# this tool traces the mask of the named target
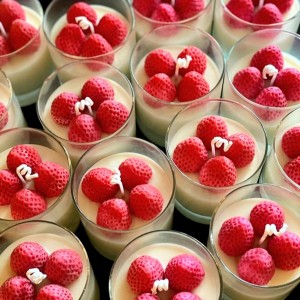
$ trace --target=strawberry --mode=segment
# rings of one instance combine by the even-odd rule
[[[278,8],[274,4],[270,3],[266,4],[264,4],[255,14],[253,18],[253,23],[258,24],[275,24],[280,23],[283,21],[283,17],[282,14]]]
[[[197,296],[197,295],[190,292],[181,292],[174,294],[172,298],[170,299],[173,300],[201,300],[201,298]]]
[[[58,164],[54,162],[42,162],[37,166],[36,171],[38,177],[34,179],[34,186],[37,191],[45,197],[51,198],[52,197],[59,197],[65,190],[68,184],[70,176],[68,170]]]
[[[25,277],[28,270],[34,268],[38,268],[41,272],[44,268],[45,263],[48,258],[48,254],[44,248],[39,243],[33,242],[21,242],[17,247],[12,250],[10,257],[10,265],[12,270],[18,275]]]
[[[0,36],[0,67],[1,67],[6,63],[9,61],[9,57],[7,55],[12,51],[11,47],[7,38],[1,35]],[[1,5],[1,1],[0,3]]]
[[[34,300],[35,292],[35,290],[33,284],[26,278],[22,276],[16,276],[8,278],[1,286],[0,289],[0,299],[13,300],[23,300],[21,299],[30,300]]]
[[[132,3],[132,5],[134,9],[135,10],[142,15],[149,18],[152,14],[154,10],[161,2],[161,0],[147,0],[149,1],[141,0],[133,0]]]
[[[44,271],[48,279],[53,283],[59,284],[63,286],[69,285],[79,278],[80,274],[81,274],[83,269],[83,265],[82,260],[79,254],[75,251],[71,249],[58,249],[50,254],[48,260],[46,261]]]
[[[132,189],[136,186],[142,184],[147,184],[151,178],[152,176],[152,170],[151,168],[146,161],[141,158],[137,157],[132,157],[124,160],[119,166],[119,170],[121,174],[121,180],[123,184],[124,188],[130,191]]]
[[[253,227],[249,220],[243,217],[238,216],[230,218],[223,222],[223,223],[218,234],[218,242],[219,246],[223,252],[230,256],[238,256],[243,254],[253,246],[255,236]]]
[[[226,7],[233,15],[242,20],[248,22],[252,22],[252,21],[254,14],[254,6],[252,0],[231,0],[227,2]],[[239,21],[234,19],[228,14],[228,13],[224,15],[225,20],[228,24],[230,26],[237,28],[245,27],[246,25]]]
[[[190,137],[177,144],[174,150],[172,158],[175,165],[183,172],[191,173],[199,171],[202,166],[208,158],[208,153],[201,139],[197,137]]]
[[[210,87],[208,83],[204,77],[199,73],[195,71],[191,71],[187,73],[186,73],[179,83],[177,87],[177,97],[180,102],[186,102],[198,99],[204,96],[209,93],[210,89]]]
[[[149,293],[144,293],[139,295],[135,298],[133,299],[135,300],[159,300],[159,297],[156,295]]]
[[[56,96],[51,105],[51,115],[54,121],[55,122],[60,125],[67,126],[69,125],[71,121],[76,115],[75,107],[76,103],[80,101],[81,100],[79,96],[72,92],[63,92]]]
[[[264,81],[262,75],[262,74],[257,68],[253,67],[247,67],[237,72],[234,76],[232,82],[234,86],[238,91],[240,93],[245,97],[249,99],[255,99],[264,87]]]
[[[300,155],[300,126],[294,126],[289,129],[284,133],[282,137],[281,144],[282,149],[286,155],[290,158],[295,158]]]
[[[284,166],[284,170],[288,177],[294,181],[297,185],[300,185],[300,156],[298,156],[298,157],[290,161]]]
[[[294,1],[292,0],[284,0],[286,1],[278,0],[265,0],[265,3],[272,3],[277,6],[279,10],[280,10],[282,14],[286,13],[292,6]]]
[[[174,8],[178,13],[181,19],[187,19],[192,17],[196,15],[202,11],[204,9],[205,5],[204,1],[202,0],[176,0]]]
[[[272,201],[262,201],[253,207],[250,213],[250,221],[253,227],[255,234],[257,234],[260,238],[264,233],[266,224],[274,224],[278,232],[282,227],[284,223],[285,216],[283,211],[282,209],[276,202]]]
[[[162,265],[159,260],[148,255],[143,255],[136,258],[131,264],[128,270],[127,275],[127,281],[132,291],[137,294],[151,292],[153,285],[156,280],[162,280],[164,275],[164,270]]]
[[[84,175],[81,186],[83,194],[92,201],[96,202],[101,203],[115,196],[119,189],[119,185],[111,183],[112,177],[115,173],[109,169],[105,168],[96,168],[89,171]]]
[[[76,22],[76,17],[85,17],[94,25],[92,26],[96,26],[98,20],[96,11],[94,10],[92,6],[87,3],[83,2],[76,2],[70,6],[67,12],[67,22],[69,23],[73,23],[78,24],[77,20]]]
[[[202,75],[203,75],[206,69],[207,65],[207,59],[206,55],[202,50],[195,46],[188,46],[181,51],[178,56],[177,59],[179,58],[186,59],[187,56],[190,56],[192,59],[189,64],[187,68],[181,68],[179,69],[179,73],[182,77],[183,76],[189,72],[192,71],[196,71]]]
[[[211,150],[211,143],[212,139],[216,137],[220,137],[226,139],[228,136],[228,131],[227,126],[223,118],[219,116],[215,115],[210,115],[210,116],[203,117],[197,125],[196,134],[197,137],[201,139],[207,150]]]
[[[106,39],[111,46],[113,48],[118,46],[124,41],[126,37],[128,32],[127,27],[123,20],[122,20],[118,17],[110,13],[106,13],[105,16],[104,14],[95,28],[95,32],[99,34]]]
[[[170,288],[174,289],[176,291],[191,291],[197,287],[205,277],[205,271],[199,259],[194,256],[190,254],[181,254],[172,258],[168,263],[165,270],[165,276],[169,281]]]
[[[24,20],[26,19],[25,12],[23,8],[20,3],[14,0],[4,0],[0,1],[0,19],[3,26],[7,33],[9,32],[11,25],[12,24],[14,20],[19,19]]]
[[[273,258],[276,267],[282,270],[293,270],[300,267],[300,237],[296,234],[292,232],[286,231],[282,235],[278,236],[272,235],[270,238],[267,245],[267,250]]]
[[[114,133],[122,127],[126,122],[129,117],[130,112],[129,111],[125,105],[118,101],[112,100],[107,100],[100,104],[100,105],[96,113],[96,119],[100,126],[102,132],[109,133]]]
[[[96,221],[98,225],[107,228],[114,230],[128,230],[132,222],[130,213],[129,208],[126,202],[122,199],[117,198],[113,198],[103,202],[99,207],[97,213]]]
[[[6,107],[1,101],[0,103],[0,130],[1,130],[5,127],[8,122],[8,112]]]
[[[47,208],[47,204],[44,198],[37,192],[33,190],[27,189],[22,189],[15,193],[11,200],[10,208],[11,210],[11,214],[14,220],[22,220],[30,218],[38,215],[45,211]]]
[[[268,252],[268,251],[262,248],[252,248],[245,252],[240,259],[238,265],[238,274],[240,278],[250,283],[258,285],[266,285],[272,278],[275,272],[275,265],[271,255]]]
[[[180,18],[173,6],[167,3],[162,3],[158,5],[157,5],[153,12],[151,16],[151,19],[159,22],[176,22],[180,20]]]
[[[240,168],[244,167],[248,165],[253,161],[255,154],[255,150],[256,146],[255,141],[252,136],[249,135],[244,133],[235,133],[228,137],[228,141],[233,143],[232,144],[228,151],[225,151],[224,148],[221,148],[221,155],[223,155],[230,159],[234,164],[236,168]]]
[[[175,71],[176,63],[170,52],[166,50],[157,48],[159,49],[152,50],[148,55],[147,55],[145,60],[144,67],[146,74],[150,77],[154,76],[154,75],[159,73],[163,73],[171,77],[175,74]]]
[[[48,284],[39,289],[39,290],[36,296],[36,300],[57,300],[61,299],[66,300],[73,300],[73,297],[71,293],[67,288],[57,284]]]
[[[6,205],[10,204],[11,200],[15,193],[22,189],[23,185],[22,182],[17,175],[13,172],[9,170],[0,170],[0,205]]]

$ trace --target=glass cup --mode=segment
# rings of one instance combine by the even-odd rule
[[[10,267],[10,254],[16,246],[23,242],[32,242],[39,243],[46,251],[49,255],[59,249],[71,249],[75,251],[80,255],[83,265],[83,270],[78,279],[65,287],[69,289],[74,299],[89,300],[99,300],[99,288],[91,265],[86,251],[83,244],[81,242],[71,231],[54,223],[46,221],[38,221],[28,221],[13,225],[0,233],[0,264],[1,268],[0,285],[8,278],[15,276],[15,274]],[[49,280],[45,279],[42,284],[49,284]],[[42,285],[38,285],[36,290],[42,287]]]
[[[112,51],[106,54],[93,56],[89,56],[88,59],[97,60],[107,62],[108,57],[113,58],[112,64],[126,74],[129,75],[129,63],[128,58],[135,44],[136,38],[134,27],[134,15],[130,4],[125,0],[116,1],[104,0],[90,0],[85,2],[93,7],[96,11],[98,19],[97,22],[106,13],[111,13],[120,18],[127,24],[127,35],[120,45],[112,47]],[[66,18],[66,14],[70,6],[77,2],[76,0],[69,0],[63,1],[57,0],[53,0],[48,6],[45,11],[45,16],[43,24],[43,28],[47,41],[49,50],[53,61],[56,67],[60,67],[75,60],[86,60],[87,57],[72,55],[64,52],[57,48],[55,44],[55,39],[59,32],[67,23]]]
[[[72,196],[80,215],[81,220],[90,241],[96,250],[102,255],[110,260],[114,260],[128,243],[135,238],[146,232],[161,229],[171,229],[172,225],[174,206],[175,181],[173,170],[168,159],[164,153],[154,145],[142,139],[131,137],[115,137],[100,142],[88,150],[79,161],[74,171],[74,175],[72,179]],[[161,193],[163,197],[163,203],[162,210],[153,218],[146,220],[132,215],[132,223],[128,230],[115,230],[104,227],[97,224],[96,220],[99,203],[91,201],[84,195],[81,187],[82,181],[86,173],[95,168],[102,167],[112,170],[118,169],[119,165],[126,159],[132,157],[138,157],[146,161],[152,170],[152,177],[148,183],[158,189]],[[118,194],[115,197],[126,200],[129,192],[125,189],[124,195]]]
[[[230,193],[223,199],[214,212],[210,225],[209,234],[208,246],[216,260],[221,270],[224,287],[224,299],[240,299],[251,300],[266,299],[271,300],[286,299],[287,295],[300,283],[300,268],[288,271],[280,270],[276,268],[274,276],[269,283],[263,286],[253,284],[241,279],[237,274],[236,268],[238,257],[231,257],[225,254],[220,248],[217,242],[217,236],[223,222],[232,217],[239,216],[249,218],[249,214],[253,206],[263,200],[271,200],[280,205],[284,212],[285,216],[285,222],[288,226],[288,230],[300,234],[299,218],[300,198],[294,193],[282,187],[268,184],[251,184],[236,189]]]
[[[250,65],[251,58],[256,52],[265,47],[273,45],[280,48],[284,59],[284,64],[283,69],[292,67],[300,71],[300,55],[299,51],[300,43],[300,39],[299,35],[290,32],[277,29],[266,29],[249,34],[237,42],[232,48],[228,56],[226,63],[226,69],[224,81],[222,97],[235,100],[247,106],[256,113],[259,117],[266,130],[269,145],[272,145],[274,133],[277,126],[282,118],[300,105],[300,101],[288,101],[287,106],[283,107],[274,107],[262,105],[257,103],[252,99],[247,98],[244,96],[234,87],[233,82],[234,75],[240,70]]]
[[[292,6],[289,11],[283,14],[283,21],[279,23],[273,24],[256,24],[242,20],[230,12],[226,6],[229,0],[216,0],[215,3],[214,21],[213,25],[212,34],[216,39],[219,43],[223,50],[225,58],[227,56],[231,48],[236,42],[249,33],[254,32],[259,30],[270,29],[280,29],[296,33],[298,29],[300,22],[300,0],[294,0]]]
[[[45,79],[53,70],[53,65],[48,51],[45,37],[41,28],[44,15],[43,9],[39,0],[18,0],[17,2],[21,5],[25,13],[25,20],[37,29],[36,35],[26,44],[17,50],[13,50],[9,53],[5,55],[0,55],[0,66],[11,82],[14,91],[21,106],[26,106],[35,103],[37,100],[39,89]],[[9,33],[5,33],[4,36],[8,34]]]
[[[34,147],[38,152],[43,162],[54,162],[65,168],[71,177],[72,173],[72,168],[70,160],[65,148],[52,136],[42,130],[27,127],[23,128],[14,128],[0,132],[0,164],[1,170],[8,169],[6,161],[7,156],[12,147],[23,144]],[[70,180],[70,177],[60,196],[57,197],[45,198],[47,204],[47,208],[44,212],[25,220],[44,220],[53,222],[65,227],[75,232],[80,222],[80,219],[71,197]],[[20,220],[14,220],[11,214],[10,205],[0,205],[0,232],[11,226],[21,222]],[[33,180],[24,181],[23,188],[30,189],[34,189],[34,185]]]
[[[37,105],[37,115],[44,129],[56,137],[66,148],[71,159],[73,166],[75,166],[77,162],[86,150],[98,142],[118,135],[133,136],[136,134],[134,94],[132,87],[126,76],[113,66],[97,61],[76,61],[59,68],[49,76],[42,86]],[[51,115],[51,105],[57,95],[62,92],[72,92],[81,97],[81,90],[85,82],[92,77],[100,77],[109,82],[113,89],[115,99],[123,104],[129,112],[128,117],[121,127],[112,133],[107,133],[100,131],[100,138],[94,141],[88,142],[79,142],[71,141],[68,136],[68,131],[70,126],[65,126],[55,123]],[[95,119],[96,112],[92,110],[92,115]],[[93,70],[88,67],[92,65],[97,68]],[[85,111],[89,114],[91,112]]]
[[[180,111],[171,122],[166,135],[166,149],[167,155],[170,159],[175,172],[176,182],[176,206],[177,210],[190,220],[204,224],[209,224],[214,210],[225,195],[237,188],[250,183],[254,183],[258,182],[261,170],[266,160],[267,148],[267,141],[265,131],[257,116],[246,107],[234,101],[223,99],[208,99],[195,104],[190,105]],[[192,173],[182,172],[176,165],[173,160],[173,154],[176,147],[179,143],[188,138],[196,136],[197,124],[205,117],[214,115],[219,116],[223,118],[227,126],[229,136],[234,133],[246,133],[254,139],[256,144],[254,160],[244,167],[237,168],[237,177],[234,185],[226,187],[216,187],[204,185],[199,182],[199,172]],[[213,155],[211,150],[207,150],[210,159]],[[216,146],[216,156],[218,156],[218,150]]]
[[[131,80],[136,96],[136,110],[137,123],[140,129],[147,139],[156,144],[163,147],[165,143],[165,135],[168,127],[171,121],[178,111],[192,102],[201,101],[208,98],[216,98],[221,96],[224,70],[224,58],[220,47],[213,37],[207,33],[197,29],[181,25],[167,25],[155,29],[139,40],[134,49],[131,56],[130,63]],[[175,60],[177,59],[177,55],[188,46],[193,46],[198,48],[206,54],[207,62],[207,66],[203,76],[209,84],[209,92],[200,98],[190,101],[180,102],[176,100],[171,102],[164,101],[151,95],[145,91],[144,86],[148,79],[143,67],[146,55],[155,49],[162,49],[169,50]],[[177,77],[176,75],[171,77],[174,82],[180,80],[181,76]]]

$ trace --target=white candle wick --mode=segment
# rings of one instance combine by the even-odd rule
[[[77,102],[76,101],[75,108],[75,112],[77,116],[81,114],[81,110],[82,111],[87,107],[90,114],[91,115],[93,115],[92,109],[91,108],[94,103],[90,97],[86,97],[86,98],[81,100]]]
[[[179,74],[179,69],[181,68],[185,68],[185,69],[189,67],[190,62],[192,61],[192,57],[190,55],[186,55],[186,57],[184,58],[178,58],[176,62],[175,74],[176,78]]]
[[[6,38],[7,38],[7,34],[3,25],[1,21],[0,22],[0,34],[4,36]]]
[[[38,174],[36,173],[32,174],[32,170],[29,166],[25,164],[22,164],[16,168],[16,173],[20,179],[23,183],[26,183],[26,179],[28,181],[30,180],[38,177]],[[24,178],[25,176],[25,180]]]
[[[263,68],[263,72],[262,73],[263,79],[267,79],[267,75],[268,76],[272,77],[270,83],[271,87],[272,86],[278,74],[278,69],[272,65],[270,64],[268,65],[267,65]]]
[[[288,226],[285,222],[282,227],[278,232],[275,224],[266,224],[265,227],[264,233],[262,237],[260,238],[259,243],[260,244],[262,244],[268,236],[270,236],[274,234],[276,236],[280,236],[287,230]]]
[[[118,184],[121,192],[123,196],[124,194],[124,189],[121,179],[121,174],[119,169],[118,168],[114,168],[113,171],[114,174],[111,177],[110,183],[113,184]]]
[[[36,284],[36,285],[41,283],[41,282],[48,276],[44,274],[37,268],[31,268],[33,269],[29,269],[26,273],[27,278],[33,283]]]
[[[169,280],[167,279],[163,279],[161,280],[157,280],[155,281],[151,290],[151,291],[153,295],[157,294],[158,291],[168,291],[169,287]]]
[[[224,151],[227,152],[229,150],[233,143],[232,141],[227,141],[229,140],[219,137],[214,137],[211,142],[212,155],[214,156],[216,155],[215,150],[215,148],[219,148],[223,146]]]
[[[76,24],[77,22],[79,26],[84,30],[90,29],[91,33],[94,34],[95,30],[94,32],[94,27],[92,23],[84,16],[78,16],[75,18]]]

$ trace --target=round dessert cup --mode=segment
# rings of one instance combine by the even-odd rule
[[[135,24],[134,13],[128,1],[124,0],[117,1],[103,0],[87,0],[86,3],[93,6],[96,10],[99,19],[105,13],[110,12],[121,17],[127,23],[128,31],[126,38],[122,42],[121,44],[113,48],[113,51],[106,54],[91,57],[87,58],[90,59],[107,62],[107,56],[114,56],[113,62],[112,64],[126,74],[129,74],[129,63],[128,59],[136,41],[136,36],[134,28]],[[63,1],[57,0],[52,0],[52,2],[47,6],[43,23],[43,27],[51,57],[56,67],[59,67],[75,60],[86,60],[86,57],[71,55],[62,51],[55,46],[55,39],[62,27],[67,23],[66,18],[66,14],[70,6],[77,2],[76,0],[67,0]]]
[[[236,257],[233,258],[226,255],[219,247],[217,241],[217,236],[223,222],[230,217],[240,216],[248,218],[251,210],[253,206],[263,200],[271,200],[279,204],[284,211],[285,215],[285,221],[288,225],[288,231],[293,231],[299,235],[300,229],[299,224],[299,216],[298,212],[300,207],[299,197],[294,193],[282,187],[269,184],[251,184],[236,189],[227,195],[218,206],[214,212],[210,225],[208,241],[208,246],[216,260],[221,270],[224,286],[223,293],[223,299],[243,299],[247,300],[270,299],[270,300],[285,299],[289,294],[300,282],[300,272],[299,268],[293,270],[287,271],[280,270],[276,268],[274,276],[268,284],[263,286],[252,284],[241,279],[236,272],[236,266],[237,262]]]
[[[190,254],[199,259],[202,264],[205,271],[205,277],[198,287],[191,291],[203,299],[222,299],[222,290],[223,286],[221,274],[214,258],[206,246],[191,236],[178,231],[159,230],[146,233],[135,239],[128,244],[117,258],[114,263],[111,270],[109,280],[109,291],[110,299],[119,299],[121,292],[124,300],[134,299],[135,295],[127,282],[126,277],[128,269],[133,261],[140,256],[145,255],[149,255],[159,260],[164,268],[173,257],[180,254]],[[158,292],[158,297],[163,300],[170,299],[174,291],[169,290]]]
[[[197,14],[189,18],[181,20],[176,22],[172,22],[172,24],[177,25],[184,25],[192,27],[198,28],[209,33],[211,32],[213,18],[214,4],[215,0],[205,0],[204,8]],[[158,27],[166,25],[170,25],[170,22],[165,22],[157,21],[143,15],[139,12],[133,7],[136,25],[136,31],[137,39],[141,38],[147,33]]]
[[[100,142],[87,151],[79,161],[74,171],[74,175],[72,179],[72,196],[79,212],[82,223],[91,243],[98,252],[108,259],[113,260],[118,256],[123,249],[130,241],[144,233],[155,230],[166,229],[171,229],[172,225],[174,208],[175,180],[173,170],[168,159],[164,153],[154,145],[142,139],[131,137],[115,137],[108,140]],[[164,204],[162,210],[154,219],[148,220],[142,220],[136,217],[132,217],[132,226],[127,230],[114,230],[100,226],[96,222],[96,217],[99,203],[93,202],[84,196],[81,187],[82,180],[87,171],[99,166],[99,162],[104,161],[103,165],[111,169],[123,161],[126,157],[139,157],[149,159],[149,165],[153,170],[152,178],[156,173],[160,180],[158,184],[156,179],[153,183],[161,192],[164,196]]]
[[[227,56],[232,46],[239,40],[246,35],[252,32],[265,29],[275,29],[275,28],[297,33],[300,21],[300,0],[294,0],[293,6],[291,7],[290,11],[283,15],[284,21],[280,23],[272,24],[256,24],[249,22],[243,20],[237,17],[228,10],[226,5],[230,0],[216,0],[215,3],[214,17],[214,21],[212,30],[212,34],[216,39],[219,43],[223,50],[224,56]],[[225,18],[229,19],[236,26],[229,25]]]
[[[37,115],[44,129],[56,137],[66,148],[71,159],[73,166],[75,166],[80,158],[86,150],[100,141],[108,139],[114,136],[135,136],[136,132],[134,93],[131,84],[125,75],[113,66],[101,62],[90,60],[85,61],[75,61],[59,68],[49,76],[42,86],[37,104]],[[68,126],[62,126],[54,122],[51,115],[51,105],[55,97],[62,91],[73,92],[79,95],[82,87],[86,80],[95,76],[99,76],[110,82],[115,91],[115,98],[126,106],[129,112],[129,116],[122,126],[118,130],[111,134],[101,132],[101,139],[91,142],[74,142],[69,140],[68,135]],[[92,64],[97,70],[92,70],[88,67]]]
[[[182,25],[166,25],[153,30],[138,41],[131,55],[130,64],[131,80],[136,96],[136,110],[137,123],[140,129],[147,139],[156,144],[163,147],[165,143],[165,135],[168,127],[171,121],[177,112],[189,104],[209,98],[217,98],[221,96],[221,92],[223,80],[225,63],[221,48],[212,36],[201,30]],[[147,76],[143,69],[145,57],[153,50],[159,48],[174,50],[174,58],[176,59],[178,54],[187,46],[195,46],[204,52],[207,57],[207,66],[204,77],[208,82],[210,87],[210,92],[200,98],[190,101],[182,102],[176,101],[170,102],[164,101],[153,96],[144,90],[144,85],[147,81]]]
[[[25,12],[26,20],[38,30],[35,36],[26,44],[22,48],[5,55],[0,55],[0,66],[11,82],[14,91],[21,106],[26,106],[35,103],[37,100],[39,89],[46,77],[53,71],[53,65],[49,53],[45,37],[42,30],[42,22],[44,14],[40,1],[36,0],[18,0]],[[32,49],[37,43],[40,39],[38,48],[32,52]]]
[[[67,169],[71,178],[72,172],[72,168],[69,156],[65,148],[51,135],[41,130],[26,127],[24,128],[16,128],[10,129],[0,132],[0,157],[1,169],[7,169],[6,160],[7,155],[12,147],[24,144],[32,146],[37,149],[43,161],[55,162]],[[44,220],[53,222],[65,227],[75,232],[80,223],[80,219],[75,206],[72,200],[71,193],[70,178],[64,190],[59,197],[47,198],[47,209],[43,212],[26,220]],[[13,219],[10,212],[10,205],[4,205],[0,207],[1,216],[0,221],[0,231],[25,220],[14,220]]]
[[[246,107],[234,101],[223,99],[208,99],[201,102],[187,106],[178,113],[171,122],[166,135],[166,152],[172,163],[174,169],[176,180],[176,192],[175,196],[176,200],[175,207],[187,218],[198,223],[209,224],[214,210],[225,195],[237,188],[250,183],[254,183],[258,182],[261,170],[266,160],[267,148],[267,140],[264,128],[259,120],[254,113]],[[196,135],[196,128],[199,121],[203,118],[211,115],[222,116],[227,124],[229,136],[233,132],[242,132],[247,133],[252,136],[256,143],[254,159],[250,164],[242,168],[237,168],[237,179],[234,185],[227,187],[213,187],[204,185],[199,183],[197,174],[183,172],[177,167],[172,158],[175,147],[180,142],[188,138]],[[238,110],[239,114],[234,113]]]
[[[300,70],[300,54],[299,50],[300,44],[300,36],[291,32],[278,29],[267,29],[248,34],[237,42],[231,49],[226,62],[226,69],[223,88],[222,97],[235,100],[245,105],[258,114],[259,117],[266,130],[269,145],[272,145],[275,130],[281,119],[290,112],[300,105],[300,101],[288,101],[288,105],[284,107],[272,107],[258,104],[242,95],[233,85],[233,79],[236,72],[250,65],[251,57],[259,50],[270,45],[278,46],[281,50],[284,60],[284,68],[291,67]]]
[[[267,158],[266,162],[263,168],[261,176],[261,181],[270,183],[287,188],[298,194],[300,197],[300,186],[288,176],[284,170],[285,164],[290,160],[284,152],[283,152],[281,144],[283,135],[291,128],[300,126],[300,108],[298,108],[286,115],[281,121],[278,126],[273,140],[273,144],[272,149],[270,153]]]
[[[83,265],[83,270],[79,278],[72,283],[66,286],[72,294],[73,299],[88,300],[99,300],[99,288],[87,253],[81,241],[72,232],[65,228],[54,223],[46,221],[36,221],[25,221],[10,227],[0,233],[0,263],[1,267],[0,286],[8,278],[15,276],[15,274],[10,267],[10,254],[16,246],[23,242],[34,242],[38,243],[50,254],[54,251],[60,249],[71,249],[75,251],[80,255]],[[46,278],[42,283],[35,286],[37,291],[45,282],[49,283]]]

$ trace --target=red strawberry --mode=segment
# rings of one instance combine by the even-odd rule
[[[252,225],[249,220],[243,217],[237,216],[226,220],[222,225],[219,232],[218,237],[218,243],[221,249],[225,253],[230,256],[238,256],[243,254],[253,246],[254,242],[254,230]]]
[[[144,255],[135,259],[131,264],[128,270],[127,277],[127,281],[132,291],[137,294],[151,292],[151,290],[155,281],[163,279],[164,271],[163,267],[159,260],[148,255]]]
[[[272,278],[275,272],[275,265],[271,255],[265,249],[261,248],[252,248],[244,253],[240,259],[238,265],[238,273],[240,278],[250,283],[258,285],[266,285]]]
[[[48,279],[53,283],[59,284],[63,286],[69,285],[79,278],[79,277],[82,272],[83,268],[83,264],[80,255],[75,251],[71,249],[60,249],[55,251],[50,254],[48,259],[46,262],[44,271]]]
[[[87,197],[92,201],[101,203],[115,196],[119,189],[119,185],[111,183],[112,177],[115,173],[109,169],[105,168],[96,168],[87,172],[84,176],[81,187],[84,194]]]
[[[110,13],[106,13],[99,21],[94,31],[104,37],[113,48],[118,46],[124,41],[126,37],[128,32],[127,27],[123,20],[122,20],[118,17]]]
[[[30,167],[33,171],[34,172],[36,168],[42,161],[41,157],[39,153],[33,146],[24,144],[20,144],[13,147],[12,148],[8,154],[6,160],[7,167],[12,171],[15,172],[18,167],[22,164],[25,164]]]
[[[204,163],[208,158],[208,153],[201,139],[197,137],[190,137],[177,144],[174,150],[172,159],[176,166],[183,172],[191,173],[194,172],[198,172]]]
[[[196,133],[197,137],[201,139],[207,150],[211,150],[211,143],[212,139],[216,137],[227,138],[228,136],[228,131],[227,126],[223,118],[219,116],[215,115],[210,115],[212,116],[208,116],[201,119],[197,126]]]
[[[96,113],[96,119],[100,126],[102,132],[109,133],[113,133],[120,129],[125,123],[126,122],[128,118],[130,113],[126,106],[120,102],[119,101],[111,100],[107,100],[100,104],[100,105]]]
[[[181,19],[187,19],[192,17],[196,15],[204,9],[205,5],[204,1],[202,0],[176,0],[175,3],[175,9],[178,13]]]
[[[116,198],[112,198],[103,202],[98,209],[96,221],[98,225],[107,228],[114,230],[128,230],[130,227],[132,221],[128,205],[123,199]]]
[[[96,121],[92,116],[86,114],[82,114],[73,118],[70,124],[68,133],[68,137],[70,141],[78,143],[87,143],[96,141],[100,140],[101,136],[101,131],[99,126]]]
[[[68,23],[73,23],[78,24],[78,21],[76,21],[76,17],[86,17],[95,27],[97,23],[97,14],[95,10],[94,10],[92,6],[84,2],[78,2],[73,4],[69,7],[69,8],[67,12],[67,19]]]
[[[260,237],[264,234],[266,224],[275,224],[277,231],[278,231],[282,228],[284,221],[285,217],[284,213],[282,209],[276,202],[272,201],[262,201],[253,207],[250,213],[250,221],[253,227],[255,233]]]
[[[152,176],[152,170],[151,168],[146,161],[141,158],[137,157],[126,158],[119,166],[119,170],[121,173],[121,180],[125,189],[130,190],[134,188],[136,186],[142,184],[147,184],[151,178]]]
[[[203,75],[206,69],[207,65],[207,59],[206,55],[202,50],[197,47],[193,46],[188,46],[181,51],[177,58],[178,59],[179,58],[186,59],[187,56],[190,56],[192,59],[189,64],[190,65],[186,68],[180,68],[178,73],[182,76],[191,71],[196,71],[202,75]]]
[[[33,300],[35,295],[35,290],[33,284],[26,278],[22,276],[16,276],[8,278],[1,286],[0,291],[0,299],[13,300],[19,300],[24,299],[29,300]]]
[[[295,158],[300,155],[300,126],[295,126],[289,129],[283,134],[281,144],[282,149],[286,155],[290,158]]]
[[[151,17],[152,14],[154,10],[161,2],[161,0],[147,0],[149,1],[141,0],[133,0],[132,5],[134,9],[142,15],[146,17]]]
[[[58,49],[67,54],[78,56],[80,55],[82,46],[86,38],[84,33],[80,27],[80,26],[76,24],[70,23],[63,27],[62,29],[57,36],[55,40],[55,44]]]
[[[36,296],[36,300],[56,300],[60,299],[67,300],[73,300],[73,297],[71,293],[67,288],[57,284],[48,284],[39,289],[39,290]]]
[[[1,101],[0,103],[0,130],[1,130],[5,127],[8,122],[8,112],[6,107]]]
[[[254,158],[255,154],[255,150],[256,146],[255,141],[252,136],[249,135],[244,133],[236,133],[228,137],[228,141],[233,143],[232,144],[228,151],[225,151],[224,148],[221,148],[221,155],[223,155],[229,158],[234,164],[236,168],[241,168],[246,166],[252,162]]]
[[[296,234],[292,232],[286,231],[282,235],[278,236],[272,235],[270,238],[267,245],[267,250],[273,258],[276,267],[282,270],[293,270],[300,267],[300,237]]]
[[[30,218],[38,215],[45,211],[47,208],[47,204],[44,198],[40,194],[33,190],[27,189],[22,189],[15,193],[11,200],[10,208],[11,210],[11,214],[14,220],[22,220]]]
[[[1,67],[6,63],[8,62],[9,58],[7,55],[12,51],[11,47],[7,38],[1,35],[0,36],[0,67]],[[1,5],[1,1],[0,3]]]
[[[76,116],[75,106],[77,102],[81,100],[79,96],[74,93],[70,92],[63,92],[56,96],[51,105],[51,115],[53,119],[57,124],[65,126],[68,126],[73,118]]]
[[[300,156],[298,156],[298,157],[290,161],[284,166],[284,170],[288,177],[292,179],[296,184],[300,185]]]
[[[246,67],[235,74],[232,82],[235,88],[245,97],[249,99],[255,99],[264,87],[264,81],[262,77],[262,74],[257,68],[253,67]]]
[[[10,204],[11,200],[15,193],[22,189],[23,185],[22,182],[17,175],[13,172],[9,170],[0,170],[0,205],[6,205]]]
[[[0,19],[4,28],[6,31],[8,33],[12,24],[14,20],[18,19],[25,20],[26,16],[25,17],[25,12],[23,8],[20,3],[14,0],[4,0],[0,1]]]
[[[274,4],[270,3],[268,4],[264,4],[255,14],[253,18],[253,23],[258,24],[275,24],[280,23],[283,21],[283,17],[282,14],[278,8]]]
[[[195,100],[200,98],[204,96],[209,93],[210,89],[210,87],[208,83],[204,77],[199,73],[195,71],[191,71],[187,73],[186,73],[179,83],[177,87],[177,97],[180,102],[185,102]]]
[[[176,63],[170,52],[166,50],[161,49],[157,49],[153,50],[147,55],[145,60],[144,67],[146,74],[150,77],[154,76],[154,75],[159,73],[163,73],[171,77],[175,74],[175,71]]]
[[[252,0],[231,0],[227,2],[226,7],[230,12],[238,18],[247,22],[252,22],[252,21],[254,14],[254,6]],[[246,26],[242,23],[232,18],[229,14],[225,14],[224,17],[227,23],[231,26],[237,28],[238,28]]]
[[[152,19],[159,22],[176,22],[180,20],[180,18],[173,6],[167,3],[161,3],[155,8],[151,16],[151,20]]]
[[[279,10],[280,10],[282,14],[286,13],[292,6],[294,1],[292,0],[284,0],[286,1],[278,0],[265,0],[265,3],[272,3],[277,6]]]
[[[44,248],[39,243],[33,242],[23,242],[13,249],[10,256],[10,265],[13,271],[17,274],[25,277],[28,270],[34,268],[38,268],[41,272],[44,268],[45,263],[48,258],[48,254]]]
[[[190,254],[181,254],[172,258],[168,263],[165,270],[165,276],[169,281],[170,288],[174,289],[176,291],[191,291],[197,287],[201,282],[205,276],[205,271],[199,259],[194,256]]]
[[[139,295],[133,300],[159,300],[159,297],[158,296],[151,293],[144,293]]]
[[[171,299],[172,300],[201,300],[201,298],[194,294],[190,292],[178,292],[180,293],[176,293]]]

